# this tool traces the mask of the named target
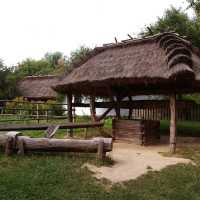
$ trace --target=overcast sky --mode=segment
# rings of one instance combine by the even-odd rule
[[[0,0],[0,24],[1,28],[0,41],[0,59],[1,57],[6,65],[14,65],[26,58],[40,59],[47,52],[61,51],[66,55],[77,48],[82,45],[92,47],[106,43],[113,42],[115,36],[119,40],[126,39],[128,33],[132,35],[140,32],[142,28],[150,23],[155,21],[158,16],[162,16],[164,11],[172,5],[176,7],[180,7],[187,8],[183,0]]]

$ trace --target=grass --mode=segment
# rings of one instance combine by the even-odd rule
[[[150,171],[145,175],[135,180],[120,184],[111,185],[109,182],[99,181],[92,177],[90,172],[86,169],[81,167],[86,161],[94,164],[98,164],[94,156],[90,154],[30,154],[23,157],[14,156],[12,157],[6,157],[2,154],[0,154],[0,196],[1,200],[36,200],[40,199],[45,200],[67,200],[65,199],[74,200],[103,200],[101,199],[108,200],[128,200],[132,199],[137,200],[172,200],[170,199],[177,200],[199,200],[200,194],[199,186],[200,184],[200,159],[199,155],[200,151],[200,146],[190,149],[188,154],[188,149],[181,149],[179,153],[184,154],[188,157],[192,156],[197,165],[183,165],[183,164],[166,168],[160,172]],[[108,160],[106,163],[100,163],[103,164],[110,164]]]
[[[177,124],[177,129],[178,135],[183,136],[200,137],[200,123],[196,121],[179,121]],[[169,126],[170,122],[166,120],[162,120],[160,123],[160,130],[161,134],[165,134],[163,135],[169,134]]]
[[[200,123],[196,121],[182,121],[177,123],[177,127],[178,133],[179,136],[183,136],[200,137]],[[100,133],[99,129],[92,128],[88,129],[88,136],[90,139],[90,137],[102,135],[102,133],[103,131],[103,136],[107,136],[111,135],[112,120],[113,119],[109,118],[105,120],[105,124],[103,129]],[[169,126],[170,122],[166,120],[162,120],[161,122],[160,120],[160,134],[163,135],[169,135]],[[23,134],[33,137],[43,137],[44,133],[44,131],[23,131]],[[85,135],[85,129],[74,129],[74,135],[79,138],[84,137]],[[56,135],[57,138],[62,138],[67,135],[67,130],[59,130]],[[59,123],[57,120],[57,122],[53,121],[52,123]],[[80,119],[76,121],[81,121],[81,119]],[[89,119],[85,119],[86,122]]]
[[[94,154],[64,153],[60,154],[45,153],[29,154],[23,157],[16,156],[6,157],[0,152],[0,200],[36,200],[40,199],[45,200],[94,200],[132,200],[172,200],[199,200],[200,198],[200,145],[198,146],[192,146],[178,149],[177,156],[181,156],[192,159],[197,165],[187,165],[181,164],[168,167],[158,172],[150,170],[146,175],[140,177],[136,180],[129,181],[121,184],[117,184],[113,185],[107,181],[103,180],[96,180],[88,170],[81,167],[84,163],[88,162],[98,166],[105,165],[111,165],[114,163],[110,158],[103,162],[97,161]],[[200,125],[196,122],[182,122],[177,124],[179,133],[183,135],[193,134],[197,136],[200,129]],[[45,131],[25,131],[24,134],[33,137],[42,137]],[[160,130],[163,135],[169,132],[168,128],[169,122],[165,121],[161,121],[161,126]],[[106,120],[104,129],[109,132],[111,128],[111,119]],[[56,135],[57,138],[63,138],[66,134],[66,130],[60,130]],[[89,136],[99,135],[99,131],[91,129],[89,132]],[[76,130],[76,137],[83,137],[83,130]]]

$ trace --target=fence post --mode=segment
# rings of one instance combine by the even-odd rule
[[[37,115],[36,113],[37,116],[37,120],[39,125],[39,107],[38,103],[36,104],[37,108]]]
[[[46,120],[48,123],[48,110],[46,110]]]

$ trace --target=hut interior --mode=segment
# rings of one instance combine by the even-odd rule
[[[184,38],[173,32],[166,32],[140,39],[129,39],[116,43],[106,44],[101,47],[96,47],[88,54],[86,58],[76,65],[74,70],[63,78],[52,87],[57,91],[68,95],[68,108],[69,122],[72,117],[72,95],[84,95],[90,97],[91,120],[95,121],[102,120],[108,114],[110,110],[114,108],[116,112],[116,121],[121,119],[120,109],[126,106],[129,110],[129,119],[131,119],[132,112],[134,105],[131,97],[138,95],[164,95],[168,97],[168,102],[170,110],[170,150],[173,154],[176,148],[177,122],[177,95],[198,92],[200,91],[200,51]],[[134,122],[136,128],[127,123],[115,121],[115,130],[122,128],[124,129],[120,134],[121,137],[127,137],[126,130],[133,130],[144,133],[140,137],[144,136],[145,129],[150,123],[144,120],[138,123]],[[107,104],[107,109],[102,116],[97,117],[95,110],[96,105],[95,98],[100,97],[111,99]],[[128,101],[124,101],[124,98],[128,98]],[[122,127],[125,123],[127,127]],[[151,127],[155,128],[157,125]]]

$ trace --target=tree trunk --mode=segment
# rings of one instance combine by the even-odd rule
[[[176,95],[174,94],[170,96],[170,115],[171,113],[170,117],[171,115],[170,122],[170,151],[171,153],[175,153],[176,149],[176,138],[177,126],[176,121],[177,123],[177,118],[176,114],[177,116],[176,105]]]

